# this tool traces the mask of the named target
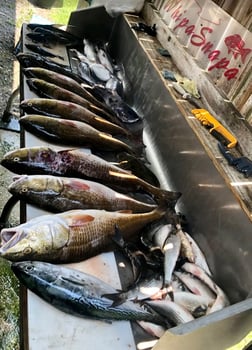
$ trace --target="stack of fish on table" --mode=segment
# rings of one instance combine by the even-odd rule
[[[6,153],[1,164],[16,175],[8,189],[14,198],[52,212],[34,218],[15,227],[3,228],[0,234],[1,240],[0,255],[12,262],[12,268],[21,283],[45,300],[65,312],[82,317],[110,320],[128,320],[137,321],[145,329],[156,337],[161,336],[166,329],[221,309],[229,304],[228,298],[220,287],[214,282],[205,257],[197,244],[184,228],[183,216],[176,212],[175,206],[182,193],[162,189],[146,158],[142,135],[144,120],[125,100],[129,84],[122,66],[110,58],[106,44],[79,38],[52,25],[29,24],[27,28],[26,47],[29,51],[16,54],[29,88],[39,97],[21,101],[20,106],[23,113],[20,123],[24,130],[48,142],[63,146],[60,151],[48,146],[25,147]],[[94,276],[60,265],[84,260],[104,252],[117,250],[124,254],[132,270],[133,280],[125,290],[119,291]],[[75,66],[75,70],[68,64],[56,63],[52,49],[55,43],[66,46]],[[87,147],[91,152],[83,151],[82,147]]]

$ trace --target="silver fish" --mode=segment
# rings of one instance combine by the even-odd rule
[[[92,75],[102,82],[106,82],[110,79],[111,75],[110,71],[105,67],[101,64],[97,63],[92,63],[89,67]]]
[[[83,40],[84,48],[84,54],[88,59],[89,61],[93,62],[97,62],[97,56],[95,51],[95,47],[94,46],[88,39],[84,38]]]
[[[191,293],[192,292],[186,292],[180,291],[182,292],[175,292],[174,295],[174,301],[185,308],[191,313],[193,314],[193,316],[196,312],[198,316],[201,311],[201,315],[205,314],[208,308],[212,303],[209,298]]]
[[[174,270],[180,252],[181,242],[179,236],[175,234],[174,234],[170,236],[169,236],[166,241],[163,249],[164,253],[164,285],[168,288],[171,284],[172,278],[172,274]]]
[[[189,311],[188,311],[183,307],[179,305],[172,301],[166,299],[164,300],[146,301],[145,303],[149,306],[154,310],[163,316],[169,321],[174,323],[176,325],[188,322],[194,320],[194,318]]]
[[[176,271],[174,271],[174,275],[180,279],[191,292],[197,295],[207,297],[211,300],[208,302],[212,302],[215,300],[216,296],[214,292],[204,283],[202,281],[188,273]]]
[[[154,244],[160,248],[164,255],[164,283],[165,287],[169,287],[171,284],[173,271],[180,253],[181,243],[180,237],[176,234],[171,234],[174,228],[171,224],[167,224],[161,226],[155,233],[153,238]]]
[[[209,267],[205,257],[203,253],[198,245],[194,239],[186,232],[183,233],[187,236],[187,237],[190,243],[194,256],[195,264],[197,265],[206,271],[207,274],[211,276],[212,274]]]
[[[220,310],[226,306],[230,304],[228,299],[226,295],[222,289],[210,278],[204,270],[195,264],[191,263],[185,263],[182,267],[183,270],[188,272],[192,274],[203,282],[215,293],[217,297],[216,297],[215,301],[208,311],[208,313],[211,313]]]
[[[109,70],[112,75],[114,70],[109,58],[105,50],[101,48],[100,47],[97,51],[97,56],[99,60],[100,63],[108,70]]]

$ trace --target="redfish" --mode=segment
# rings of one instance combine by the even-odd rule
[[[83,260],[114,248],[113,237],[115,233],[115,227],[119,228],[125,240],[135,237],[142,228],[149,223],[162,218],[166,214],[164,210],[158,208],[150,212],[134,214],[122,212],[111,212],[103,210],[74,210],[68,211],[58,214],[45,215],[39,216],[15,227],[2,229],[0,235],[1,241],[0,256],[10,261],[37,260],[60,263],[69,263]]]

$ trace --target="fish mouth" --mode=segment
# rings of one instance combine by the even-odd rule
[[[22,183],[22,180],[26,179],[27,176],[25,175],[16,175],[12,177],[13,182],[8,186],[8,190],[11,194],[15,194],[16,190],[15,192],[16,185],[20,183],[21,181]]]
[[[11,229],[3,229],[1,232],[1,236],[0,255],[4,255],[8,250],[9,249],[15,246],[18,242],[24,238],[25,234],[23,231],[19,231],[14,229],[9,228]]]
[[[17,181],[21,178],[23,178],[27,176],[25,175],[14,175],[12,179],[13,181]]]

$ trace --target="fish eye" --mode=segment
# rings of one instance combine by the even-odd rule
[[[16,162],[17,162],[21,159],[18,157],[14,157],[13,161]]]
[[[23,251],[24,255],[28,255],[28,254],[32,253],[32,248],[30,247],[26,247]]]
[[[24,193],[26,193],[28,190],[28,188],[24,186],[24,187],[21,188],[21,192]]]
[[[27,266],[26,266],[25,270],[29,272],[33,271],[34,270],[34,266],[29,265]]]

